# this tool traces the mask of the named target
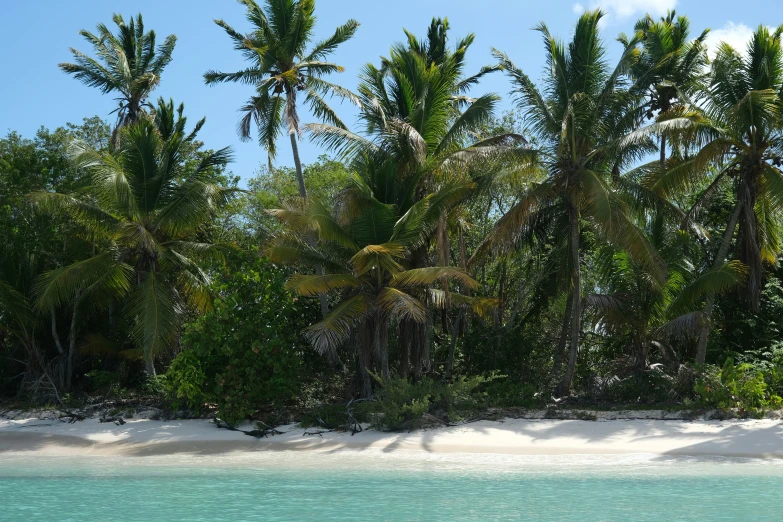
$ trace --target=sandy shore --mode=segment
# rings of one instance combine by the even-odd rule
[[[368,430],[352,436],[348,433],[325,433],[320,436],[303,434],[305,430],[292,425],[279,428],[284,434],[258,440],[243,434],[222,429],[205,420],[158,421],[132,420],[121,426],[93,419],[69,424],[54,420],[0,420],[0,454],[32,454],[46,456],[110,455],[143,456],[186,454],[199,455],[216,455],[277,450],[298,450],[321,451],[379,449],[385,452],[421,451],[435,453],[461,453],[515,455],[567,455],[571,454],[610,455],[642,453],[658,455],[783,458],[783,420],[707,421],[616,420],[600,422],[571,420],[527,420],[483,421],[460,426],[408,433],[382,433]]]

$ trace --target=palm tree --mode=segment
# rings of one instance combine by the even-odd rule
[[[271,261],[325,267],[327,273],[314,275],[293,275],[288,282],[288,288],[303,296],[339,294],[339,301],[322,321],[308,328],[305,334],[318,352],[326,353],[346,344],[353,338],[357,340],[359,367],[364,397],[371,396],[372,388],[368,370],[374,367],[378,373],[387,378],[390,374],[387,348],[390,322],[410,320],[418,324],[427,321],[427,304],[443,307],[453,305],[470,306],[482,314],[491,306],[490,302],[451,292],[447,296],[433,286],[439,283],[457,281],[465,288],[473,288],[478,284],[462,269],[445,266],[422,268],[409,268],[407,258],[411,251],[419,247],[436,226],[444,209],[465,195],[465,187],[459,184],[450,185],[416,202],[403,214],[396,205],[384,203],[376,197],[376,190],[365,182],[360,176],[356,176],[345,192],[341,215],[333,216],[319,200],[308,201],[305,205],[272,211],[287,229],[273,240],[267,251]],[[392,164],[378,165],[379,170],[395,172],[396,166]],[[314,232],[318,238],[316,246],[306,240]]]
[[[118,120],[112,138],[113,145],[117,145],[119,129],[138,120],[145,111],[153,106],[146,100],[160,82],[162,72],[171,60],[176,41],[176,35],[169,35],[162,44],[156,47],[156,36],[154,31],[145,32],[141,13],[126,25],[121,15],[115,14],[112,19],[119,29],[118,35],[113,35],[104,24],[97,24],[98,35],[83,30],[79,32],[94,48],[97,58],[92,58],[75,49],[70,49],[76,63],[60,63],[59,67],[90,87],[97,87],[104,93],[118,93]]]
[[[519,135],[511,134],[475,141],[475,136],[491,118],[499,98],[491,93],[474,99],[466,96],[468,89],[497,67],[485,67],[472,77],[464,74],[466,53],[475,39],[472,33],[458,41],[452,50],[448,45],[448,20],[432,19],[426,38],[421,41],[406,30],[407,42],[393,45],[389,57],[383,58],[379,67],[368,63],[362,70],[358,91],[359,119],[363,128],[357,133],[330,124],[308,124],[307,128],[314,140],[350,160],[356,170],[364,175],[376,169],[371,165],[395,165],[396,170],[366,181],[374,188],[377,199],[386,204],[395,204],[403,213],[416,202],[440,187],[444,180],[459,179],[468,182],[466,165],[507,149],[514,149],[525,140]],[[427,367],[429,358],[426,324],[404,319],[399,326],[403,353],[410,353],[416,378]],[[429,266],[428,249],[430,236],[421,245],[407,254],[409,268],[422,268]]]
[[[637,372],[648,370],[648,357],[653,348],[657,348],[664,359],[677,360],[672,341],[690,338],[699,331],[704,321],[703,313],[696,310],[705,295],[724,293],[742,281],[744,270],[740,263],[730,263],[700,275],[695,272],[689,255],[692,239],[690,235],[671,226],[671,219],[659,212],[646,222],[646,233],[650,242],[666,263],[666,278],[662,281],[650,277],[648,271],[628,254],[609,245],[602,246],[597,253],[596,263],[599,286],[606,292],[590,294],[585,298],[586,307],[593,311],[594,326],[615,340],[627,339],[632,348],[629,367]]]
[[[324,60],[342,44],[354,36],[359,24],[353,19],[336,29],[333,35],[310,49],[306,49],[311,40],[316,19],[314,14],[315,0],[267,0],[263,9],[253,0],[239,0],[247,9],[246,18],[254,26],[250,34],[241,34],[222,20],[215,20],[216,24],[223,28],[233,41],[235,50],[240,51],[251,65],[246,69],[230,74],[211,70],[203,75],[207,86],[223,82],[235,82],[253,85],[257,91],[241,109],[244,114],[238,126],[240,136],[248,140],[251,133],[251,124],[255,119],[260,143],[266,147],[271,161],[276,153],[276,141],[285,128],[288,132],[294,157],[300,195],[303,199],[307,195],[297,143],[300,135],[297,94],[304,91],[306,104],[315,116],[341,128],[346,127],[323,97],[330,95],[353,99],[353,95],[347,90],[324,80],[323,76],[345,70],[341,66]]]
[[[672,107],[690,103],[691,97],[700,90],[707,63],[706,47],[705,43],[710,29],[704,30],[696,39],[690,39],[690,20],[683,15],[675,18],[676,14],[673,10],[656,22],[649,15],[639,20],[635,26],[641,45],[639,58],[631,68],[631,74],[634,80],[634,88],[644,93],[648,97],[647,118],[652,119],[656,113],[660,116],[668,113]],[[666,158],[666,136],[661,132],[660,139],[660,162],[664,162]],[[627,43],[627,39],[620,37]]]
[[[520,107],[525,113],[539,146],[528,151],[526,161],[541,171],[543,178],[520,196],[519,202],[499,220],[492,234],[473,257],[500,251],[542,235],[551,239],[562,256],[553,256],[560,276],[560,288],[569,292],[563,323],[562,347],[570,337],[567,367],[557,388],[561,396],[569,393],[575,369],[581,329],[582,301],[581,269],[584,233],[590,233],[623,249],[658,279],[664,279],[665,272],[654,249],[630,218],[630,204],[619,192],[609,187],[611,182],[628,185],[642,198],[649,198],[640,188],[620,179],[619,173],[622,166],[657,148],[649,138],[627,139],[626,134],[635,127],[643,110],[640,97],[629,90],[625,74],[636,58],[635,41],[628,41],[616,67],[611,70],[605,59],[605,50],[598,36],[598,24],[603,15],[600,11],[585,12],[577,22],[573,39],[567,46],[553,38],[544,23],[536,27],[544,36],[549,74],[545,77],[543,93],[504,53],[495,50],[495,55],[512,80]],[[559,377],[561,357],[556,353],[554,374]]]
[[[189,305],[202,311],[210,306],[209,277],[199,266],[198,260],[219,254],[218,246],[197,240],[198,230],[214,211],[230,199],[235,191],[212,184],[213,169],[224,167],[231,159],[229,148],[197,153],[198,161],[187,161],[186,155],[196,147],[195,138],[205,120],[201,121],[188,133],[182,105],[175,109],[173,102],[160,99],[155,111],[155,119],[142,118],[122,129],[119,148],[114,151],[95,151],[77,142],[73,147],[73,163],[91,173],[91,182],[81,194],[33,193],[32,198],[44,211],[63,210],[83,228],[85,236],[95,244],[93,256],[44,274],[36,284],[37,306],[45,311],[72,301],[78,309],[106,308],[112,303],[126,301],[125,312],[132,327],[132,338],[143,354],[148,374],[155,375],[154,358],[164,349],[173,345],[185,311]]]
[[[762,26],[758,28],[743,56],[725,42],[720,45],[711,70],[709,87],[703,94],[703,113],[695,116],[693,125],[686,129],[687,139],[698,138],[701,146],[698,152],[690,157],[673,158],[660,173],[651,176],[649,184],[652,189],[668,197],[705,179],[709,185],[699,196],[687,217],[692,221],[724,184],[732,186],[736,201],[711,265],[717,269],[725,264],[737,228],[736,256],[748,267],[747,292],[751,308],[757,311],[762,287],[763,262],[776,263],[781,243],[779,222],[783,201],[783,174],[780,169],[783,161],[783,55],[781,44],[782,27],[773,32]],[[704,311],[706,322],[701,329],[696,358],[697,364],[705,361],[711,318],[714,306],[714,295],[708,295]]]

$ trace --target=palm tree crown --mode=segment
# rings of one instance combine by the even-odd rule
[[[710,29],[705,30],[695,39],[690,39],[690,20],[684,16],[676,16],[675,11],[670,11],[667,15],[656,22],[648,15],[636,23],[637,37],[640,41],[640,52],[638,60],[631,66],[631,75],[634,81],[634,88],[643,93],[648,99],[646,118],[652,119],[656,113],[660,116],[667,114],[674,105],[689,104],[693,95],[700,91],[707,69],[706,39]],[[663,162],[666,157],[666,137],[662,132],[660,156]]]
[[[244,115],[238,125],[239,135],[246,139],[250,137],[252,121],[256,123],[260,143],[265,146],[271,159],[276,155],[276,141],[285,128],[290,137],[296,165],[301,197],[307,196],[296,142],[300,134],[297,95],[304,92],[305,103],[316,117],[342,128],[346,127],[324,98],[328,95],[353,98],[350,92],[323,79],[326,75],[345,70],[341,66],[324,60],[341,44],[349,40],[360,25],[353,19],[336,29],[333,35],[308,50],[316,20],[314,0],[267,0],[263,9],[253,0],[239,0],[247,9],[247,19],[253,27],[252,33],[242,34],[222,20],[216,20],[234,42],[234,46],[251,65],[246,69],[231,74],[210,70],[204,74],[205,82],[210,85],[222,82],[236,82],[255,86],[256,92],[242,108]]]
[[[60,63],[59,67],[89,86],[99,88],[102,93],[118,93],[118,118],[113,140],[115,144],[119,128],[139,119],[142,112],[152,107],[146,100],[160,82],[163,69],[170,63],[176,42],[176,36],[170,35],[157,47],[155,31],[144,32],[144,26],[141,14],[126,24],[120,14],[114,14],[113,19],[119,30],[117,35],[112,34],[104,24],[97,24],[98,35],[83,30],[79,32],[94,48],[97,58],[92,58],[75,49],[71,49],[75,63]]]
[[[199,266],[198,259],[219,253],[214,245],[197,240],[197,231],[215,209],[226,203],[235,191],[214,185],[211,178],[214,168],[225,166],[231,157],[229,148],[200,153],[196,163],[186,161],[186,154],[195,147],[194,140],[204,120],[199,121],[193,131],[187,132],[182,104],[175,110],[173,103],[160,99],[153,119],[144,117],[122,129],[120,148],[109,152],[96,151],[78,143],[73,146],[73,162],[80,168],[88,169],[93,178],[82,194],[34,193],[33,198],[43,210],[63,210],[82,227],[86,236],[94,242],[96,254],[92,257],[44,274],[37,284],[38,305],[43,309],[59,306],[75,296],[83,298],[89,295],[92,305],[102,307],[126,298],[126,311],[131,323],[134,342],[142,351],[150,374],[154,373],[153,358],[175,342],[180,320],[188,305],[203,309],[209,307],[208,276]]]

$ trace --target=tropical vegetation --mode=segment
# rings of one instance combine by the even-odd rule
[[[542,77],[518,65],[522,49],[493,49],[484,66],[469,72],[467,57],[479,59],[472,33],[454,39],[448,18],[433,18],[421,36],[406,29],[383,57],[351,72],[338,65],[340,52],[361,27],[352,19],[318,42],[315,0],[241,0],[249,31],[216,21],[248,64],[237,72],[206,71],[203,80],[210,85],[233,81],[249,87],[237,130],[245,141],[258,132],[258,172],[231,173],[232,150],[199,141],[204,118],[189,126],[184,105],[151,97],[173,57],[175,35],[159,43],[140,17],[114,16],[116,35],[100,23],[96,33],[82,31],[95,56],[71,50],[74,62],[59,67],[80,82],[117,97],[116,121],[109,125],[104,114],[27,138],[10,131],[0,142],[0,397],[17,403],[66,405],[108,396],[153,396],[170,409],[217,417],[230,425],[252,417],[268,427],[294,416],[304,425],[359,430],[362,421],[394,431],[484,414],[490,408],[537,407],[566,404],[716,408],[753,416],[780,406],[783,383],[783,30],[759,26],[744,49],[721,43],[710,59],[706,29],[693,35],[691,20],[672,11],[660,19],[645,16],[612,44],[604,39],[601,10],[581,13],[567,41],[539,22],[546,68]],[[278,140],[288,134],[294,166],[276,165]],[[509,97],[482,91],[486,75],[506,79]],[[318,160],[304,165],[298,151],[303,138],[322,148]],[[357,78],[356,90],[333,83],[333,78]],[[353,122],[337,114],[354,112]]]

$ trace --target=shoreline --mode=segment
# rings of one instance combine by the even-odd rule
[[[439,454],[454,453],[484,455],[535,455],[540,456],[649,454],[660,456],[723,457],[744,458],[783,459],[783,421],[771,419],[712,421],[640,420],[554,420],[507,419],[499,421],[483,421],[416,432],[390,433],[367,430],[353,435],[343,432],[324,432],[318,435],[304,435],[305,429],[294,425],[278,427],[283,434],[257,439],[238,432],[218,428],[209,420],[178,420],[174,421],[130,420],[123,425],[101,423],[95,418],[69,424],[58,420],[27,419],[18,420],[0,419],[0,455],[23,455],[33,457],[78,456],[111,456],[134,457],[183,455],[214,456],[244,455],[283,451],[312,453],[361,452],[370,449],[388,454]]]

